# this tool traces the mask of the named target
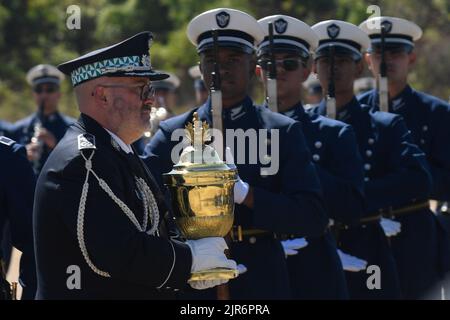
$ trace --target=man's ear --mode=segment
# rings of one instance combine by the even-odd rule
[[[415,51],[413,50],[409,55],[409,67],[410,67],[414,66],[417,60],[417,56]]]
[[[261,66],[260,65],[256,65],[255,70],[255,74],[257,78],[262,80],[263,75]]]
[[[100,86],[96,86],[93,90],[92,95],[94,98],[96,105],[101,105],[99,106],[106,107],[107,105],[107,97],[106,97],[104,88]]]
[[[362,74],[364,70],[364,64],[362,59],[360,59],[356,64],[356,69],[355,71],[356,75],[355,73],[356,78],[359,78]]]
[[[373,69],[371,61],[371,57],[370,53],[365,53],[364,55],[364,59],[367,65],[369,70],[372,71],[373,71]]]
[[[251,80],[255,74],[254,70],[255,70],[257,65],[256,61],[256,57],[252,56],[251,57],[249,63],[249,75]]]
[[[302,83],[307,80],[308,76],[310,75],[313,68],[313,64],[314,64],[311,58],[305,63],[305,64],[302,71],[302,77],[301,81]]]

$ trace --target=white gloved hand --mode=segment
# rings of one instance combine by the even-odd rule
[[[242,264],[238,264],[237,267],[237,269],[239,273],[239,275],[246,273],[248,270],[246,266]]]
[[[298,250],[299,250],[307,246],[308,244],[307,240],[304,238],[297,238],[295,239],[291,239],[283,241],[281,241],[285,254],[286,257],[298,254]]]
[[[345,271],[356,272],[358,272],[366,269],[367,265],[367,261],[358,258],[351,255],[345,253],[338,249],[337,251],[342,264]]]
[[[209,237],[196,240],[187,240],[186,244],[190,247],[192,255],[192,260],[191,273],[216,268],[225,268],[236,269],[236,262],[227,258],[224,252],[228,247],[224,239],[220,237]]]
[[[381,218],[380,224],[384,231],[384,232],[387,237],[391,237],[396,235],[401,232],[401,223],[390,219],[385,218]]]
[[[234,188],[234,202],[240,204],[242,204],[246,197],[249,191],[249,184],[241,180],[241,179],[238,175],[238,179],[235,183]],[[226,152],[226,163],[232,167],[235,167],[234,159],[230,149],[229,147],[226,147],[225,154]]]

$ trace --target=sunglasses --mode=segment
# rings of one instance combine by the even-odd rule
[[[106,84],[98,85],[102,87],[119,88],[140,88],[140,99],[143,101],[147,100],[155,96],[156,90],[153,86],[150,85],[150,83],[148,84],[143,84],[145,85],[137,84],[126,85],[124,84]],[[94,95],[94,93],[91,94]]]
[[[281,65],[285,71],[294,71],[298,69],[300,65],[304,65],[303,61],[301,59],[297,58],[285,58],[287,59],[275,60],[275,64],[278,66]],[[269,59],[262,59],[258,61],[258,63],[264,71],[269,71],[269,68],[271,60]]]
[[[40,94],[44,93],[44,92],[48,94],[54,93],[54,92],[58,91],[58,88],[54,86],[47,86],[46,88],[42,86],[38,86],[33,89],[35,93]]]

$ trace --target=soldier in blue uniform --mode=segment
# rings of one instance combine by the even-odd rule
[[[342,21],[330,20],[319,23],[312,27],[319,36],[319,44],[316,54],[314,67],[324,88],[328,88],[330,69],[334,72],[337,115],[339,120],[352,125],[357,137],[360,152],[363,158],[365,174],[365,191],[367,206],[359,227],[342,229],[340,240],[342,247],[350,253],[367,260],[369,265],[375,265],[379,267],[381,279],[380,290],[374,279],[370,290],[367,284],[369,274],[346,274],[351,298],[375,299],[380,298],[385,299],[400,298],[401,295],[395,261],[386,236],[395,236],[400,230],[400,223],[387,219],[380,219],[381,214],[387,210],[400,212],[406,206],[414,206],[430,193],[431,180],[424,155],[413,142],[404,122],[401,117],[383,112],[372,112],[368,106],[360,105],[353,94],[353,82],[363,72],[362,51],[369,46],[369,37],[354,25]],[[324,101],[313,111],[323,115],[327,114],[326,102]]]
[[[58,68],[71,77],[81,114],[79,120],[69,128],[67,133],[50,155],[38,179],[34,207],[34,225],[38,284],[37,299],[174,299],[175,290],[184,288],[187,284],[190,273],[218,267],[236,268],[235,262],[227,259],[224,253],[226,246],[224,239],[214,237],[181,242],[172,237],[166,220],[168,208],[158,187],[131,145],[148,128],[151,106],[154,101],[154,94],[149,81],[167,78],[166,74],[153,71],[150,61],[149,44],[152,39],[152,33],[145,31],[115,45],[89,53],[74,60],[61,64]],[[193,288],[202,289],[220,284],[224,281],[209,280],[189,282]]]
[[[33,201],[35,182],[35,176],[31,167],[27,160],[24,147],[18,144],[14,141],[6,137],[0,135],[0,238],[4,237],[2,231],[5,223],[9,221],[9,227],[13,246],[22,251],[19,280],[22,287],[23,287],[22,298],[24,300],[34,299],[36,290],[36,280],[32,224]],[[2,253],[0,249],[0,260],[2,260]]]
[[[366,60],[375,78],[379,75],[382,52],[382,43],[380,28],[370,27],[377,24],[385,28],[384,51],[388,83],[387,89],[389,98],[388,111],[403,116],[414,142],[424,151],[433,179],[433,186],[430,198],[443,201],[450,199],[450,145],[448,141],[450,134],[450,104],[425,93],[414,90],[408,83],[407,76],[416,59],[416,54],[414,50],[414,42],[420,39],[422,32],[421,28],[414,23],[400,18],[388,17],[379,17],[364,21],[359,27],[371,37],[371,46],[366,56]],[[405,298],[415,299],[421,297],[438,279],[438,274],[449,270],[450,251],[444,230],[429,208],[428,197],[417,198],[417,204],[395,217],[402,225],[402,233],[391,241],[397,263],[402,288]],[[379,110],[379,95],[377,90],[373,90],[359,97],[360,102],[369,105],[375,110]],[[442,261],[438,262],[439,247]],[[438,236],[440,240],[438,245]]]
[[[188,27],[188,37],[197,48],[200,58],[200,67],[207,87],[211,87],[214,62],[218,62],[220,73],[222,94],[223,111],[218,118],[223,122],[223,128],[227,130],[224,145],[231,146],[233,142],[242,143],[242,148],[232,149],[240,178],[235,187],[235,219],[232,235],[233,241],[230,246],[233,259],[247,267],[247,272],[230,282],[230,299],[283,299],[290,298],[289,282],[285,256],[277,234],[298,234],[315,237],[323,236],[328,224],[328,220],[321,202],[321,191],[319,181],[299,123],[282,115],[270,111],[266,108],[255,106],[248,94],[248,86],[255,69],[254,46],[263,39],[263,31],[255,19],[244,12],[226,8],[219,8],[202,13],[191,21]],[[171,141],[172,134],[192,120],[193,113],[197,112],[200,120],[206,121],[214,127],[213,114],[216,107],[211,100],[212,93],[206,103],[186,113],[161,123],[159,131],[146,147],[146,163],[153,168],[159,168],[159,174],[170,171],[174,163],[171,154],[178,141]],[[253,162],[248,160],[265,149],[277,151],[264,154],[263,158],[269,161],[264,164],[260,160]],[[237,133],[250,134],[259,130],[268,135],[254,134],[255,139],[244,139]],[[213,29],[217,29],[217,61],[214,56]],[[278,170],[271,172],[268,163],[272,164],[279,160]]]
[[[27,74],[27,81],[33,89],[33,97],[37,107],[37,111],[31,115],[14,123],[13,138],[26,147],[28,159],[32,164],[36,174],[38,175],[49,154],[64,135],[69,125],[76,120],[63,114],[58,111],[58,104],[60,97],[60,82],[64,79],[64,75],[52,65],[41,64],[31,68]]]
[[[316,166],[323,190],[326,209],[329,217],[337,223],[352,225],[358,222],[364,207],[363,191],[364,187],[364,175],[355,135],[351,127],[341,122],[315,114],[308,114],[303,107],[299,88],[310,72],[309,62],[310,52],[316,48],[318,41],[317,36],[308,25],[297,19],[282,14],[263,18],[259,22],[263,30],[267,30],[270,22],[274,27],[273,43],[271,47],[268,30],[258,49],[258,63],[257,72],[261,75],[265,85],[270,72],[269,68],[271,61],[275,61],[276,69],[278,111],[301,123],[308,146],[312,153],[312,159]],[[293,297],[297,299],[346,299],[348,295],[343,268],[338,256],[335,238],[328,232],[319,237],[307,238],[307,246],[299,250],[297,254],[289,256],[287,260]],[[274,60],[271,60],[272,53]]]

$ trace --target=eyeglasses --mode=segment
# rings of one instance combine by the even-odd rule
[[[47,88],[46,88],[42,86],[36,86],[33,90],[35,93],[40,94],[44,93],[50,94],[55,92],[59,89],[57,87],[53,86],[47,86]]]
[[[281,65],[286,71],[294,71],[298,69],[300,65],[300,64],[304,65],[304,63],[301,59],[297,58],[285,58],[287,59],[275,60],[276,67],[277,66]],[[258,61],[258,63],[264,71],[269,71],[269,68],[271,60],[269,59],[262,59]]]
[[[140,88],[140,93],[139,95],[141,100],[144,101],[150,98],[155,96],[155,88],[150,85],[150,83],[148,84],[143,84],[145,85],[139,84],[132,84],[128,85],[122,84],[102,84],[98,86],[109,88],[107,87],[114,88]],[[91,94],[94,95],[94,93]]]

